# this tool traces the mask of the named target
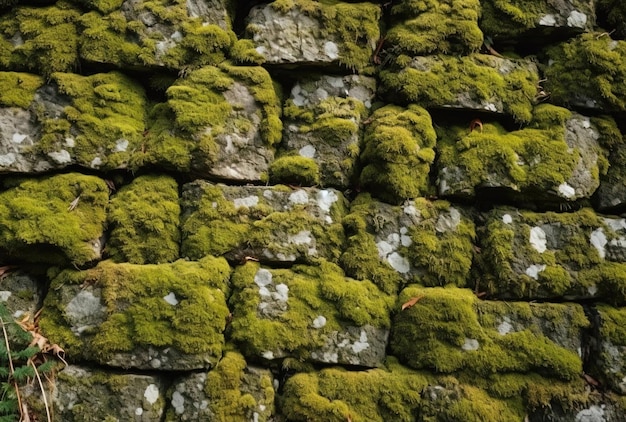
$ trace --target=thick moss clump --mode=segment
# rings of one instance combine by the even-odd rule
[[[370,281],[358,281],[345,277],[343,271],[335,265],[321,260],[316,266],[295,265],[290,269],[267,270],[252,262],[236,268],[232,280],[234,292],[229,302],[233,310],[231,339],[240,344],[245,355],[273,359],[289,356],[301,359],[318,360],[325,353],[344,353],[333,347],[333,341],[351,326],[361,329],[370,326],[379,329],[389,328],[391,308],[396,296],[383,294]],[[346,353],[354,356],[362,352],[355,345],[347,348]],[[338,361],[338,356],[321,361]],[[368,339],[361,334],[361,340],[367,344]],[[341,362],[349,358],[340,356]],[[374,347],[368,344],[365,348]]]
[[[398,313],[394,319],[390,344],[392,352],[410,366],[418,369],[425,368],[443,373],[466,372],[482,378],[488,378],[497,374],[535,372],[547,377],[567,381],[578,378],[582,371],[582,361],[577,352],[581,330],[589,324],[580,305],[480,302],[470,290],[434,288],[426,289],[416,286],[409,286],[400,294],[399,303],[406,303],[412,298],[420,298],[415,305]]]
[[[600,174],[607,172],[608,164],[604,152],[597,141],[602,135],[588,118],[572,113],[566,109],[546,104],[535,107],[533,120],[527,128],[509,132],[497,123],[485,123],[473,130],[465,126],[439,126],[438,133],[439,194],[461,197],[473,197],[480,188],[504,188],[512,195],[520,196],[528,200],[535,201],[541,198],[570,201],[590,197],[599,185]]]
[[[242,260],[248,255],[266,262],[277,262],[312,261],[320,257],[335,261],[339,258],[344,238],[341,220],[345,212],[345,201],[341,195],[332,190],[300,189],[294,190],[285,186],[265,187],[232,187],[211,184],[202,180],[184,186],[182,202],[182,255],[191,259],[197,259],[206,255],[223,255],[232,260]]]
[[[362,194],[352,202],[350,212],[344,219],[344,224],[348,238],[347,247],[341,258],[340,263],[348,275],[354,278],[372,280],[383,291],[396,294],[404,283],[418,283],[428,286],[441,286],[451,284],[461,287],[466,286],[472,264],[475,233],[474,222],[460,209],[453,207],[446,201],[438,201],[432,202],[422,198],[406,202],[401,206],[393,206],[372,200],[369,194]]]
[[[293,155],[295,156],[284,156],[279,158],[272,162],[269,169],[269,180],[274,184],[284,183],[302,186],[317,186],[320,182],[319,167],[313,158],[302,157]]]
[[[529,122],[532,117],[532,109],[539,79],[535,65],[526,61],[514,61],[490,55],[474,54],[469,56],[455,57],[438,56],[420,57],[398,56],[390,68],[380,72],[382,94],[391,102],[404,104],[415,103],[424,107],[441,108],[445,107],[462,108],[510,114],[519,122]]]
[[[146,136],[141,152],[135,154],[132,166],[136,168],[147,165],[157,165],[183,172],[194,170],[205,174],[210,173],[219,164],[230,162],[243,166],[233,152],[234,147],[231,138],[234,137],[257,155],[263,155],[261,149],[269,149],[280,141],[282,134],[281,109],[278,91],[266,70],[260,67],[238,67],[223,63],[219,68],[208,66],[192,71],[185,77],[177,80],[167,91],[168,103],[156,105],[150,114],[150,131]],[[247,97],[251,97],[252,105],[250,110]]]
[[[167,176],[140,176],[129,185],[122,188],[111,200],[109,208],[108,219],[111,230],[107,247],[108,254],[116,262],[129,262],[135,264],[154,264],[170,262],[178,260],[180,239],[179,224],[180,207],[178,200],[178,185],[175,180]]]
[[[44,111],[40,119],[42,123],[42,132],[41,139],[37,146],[38,151],[45,154],[67,155],[67,159],[86,167],[98,169],[112,169],[125,168],[133,152],[140,149],[145,128],[146,112],[146,100],[143,88],[129,78],[118,72],[86,76],[64,73],[55,73],[52,78],[59,93],[70,99],[64,108],[61,117],[49,115]]]
[[[430,116],[427,111],[417,105],[410,105],[405,109],[395,106],[387,106],[375,111],[366,130],[363,143],[364,147],[360,158],[363,168],[360,177],[360,185],[364,188],[371,190],[374,195],[389,203],[397,203],[426,194],[429,189],[429,171],[435,157],[434,147],[436,142],[436,136]]]
[[[545,89],[550,92],[552,101],[565,106],[575,106],[595,109],[599,108],[605,111],[626,111],[626,41],[614,41],[606,34],[588,33],[548,49],[547,54],[551,63],[545,70],[546,81]]]
[[[230,22],[205,16],[190,18],[186,0],[154,0],[129,3],[126,8],[115,9],[116,3],[110,4],[99,2],[98,6],[103,12],[93,11],[82,15],[80,19],[81,32],[80,57],[91,62],[108,63],[123,67],[161,66],[173,69],[181,69],[187,66],[215,65],[225,60],[229,50],[236,40],[236,36],[230,29]]]
[[[421,1],[413,0],[402,0],[391,7],[391,15],[394,22],[384,38],[393,47],[399,47],[402,52],[411,55],[426,55],[435,53],[458,54],[477,52],[483,42],[483,36],[478,24],[481,6],[479,0],[446,0],[442,1],[434,0]]]
[[[220,258],[207,257],[197,262],[177,261],[171,264],[148,265],[118,264],[105,260],[94,268],[86,271],[65,270],[53,278],[50,291],[46,298],[41,323],[42,332],[54,343],[61,345],[71,359],[81,358],[115,366],[147,368],[155,368],[154,358],[158,358],[161,369],[188,369],[214,365],[221,355],[224,342],[224,331],[229,313],[226,302],[230,269],[226,261]],[[83,302],[81,310],[77,311],[77,304]]]
[[[43,78],[39,76],[25,73],[9,72],[0,72],[0,86],[2,86],[2,90],[0,90],[0,107],[17,107],[27,109],[34,99],[36,91],[44,84]]]
[[[0,193],[0,256],[33,262],[64,265],[68,263],[75,265],[82,265],[99,258],[101,253],[101,237],[105,228],[106,208],[108,201],[108,188],[104,181],[96,177],[72,173],[36,179],[17,179],[10,182],[8,189]]]
[[[22,7],[16,8],[4,16],[0,17],[0,67],[7,69],[23,71],[31,71],[48,76],[55,72],[68,72],[74,70],[78,61],[78,34],[76,23],[82,13],[73,5],[64,1],[60,1],[53,6],[43,8],[37,7]]]

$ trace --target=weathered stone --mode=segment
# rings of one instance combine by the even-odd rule
[[[248,186],[242,187],[219,185],[199,180],[183,186],[181,226],[183,239],[181,252],[182,256],[194,259],[207,255],[223,255],[231,261],[254,259],[269,263],[312,262],[320,257],[335,261],[339,258],[344,239],[342,221],[346,205],[342,194],[332,189],[299,188],[295,189],[280,185],[272,187]]]
[[[288,64],[341,65],[354,70],[363,70],[368,64],[380,35],[379,22],[381,11],[377,5],[369,3],[359,3],[353,4],[341,2],[333,3],[311,2],[307,0],[294,1],[281,1],[254,7],[247,18],[246,35],[255,42],[257,52],[264,56],[267,63],[284,65]]]
[[[359,151],[361,124],[368,113],[376,92],[376,81],[372,78],[354,75],[344,77],[324,76],[299,80],[291,90],[291,95],[285,105],[284,133],[277,160],[270,166],[270,180],[274,183],[297,183],[305,185],[320,185],[346,189],[354,180],[354,169]]]
[[[214,366],[221,356],[224,339],[223,333],[229,312],[226,303],[230,270],[224,259],[207,257],[197,262],[178,261],[172,264],[150,265],[115,264],[109,261],[103,261],[93,269],[83,271],[65,270],[52,280],[51,292],[47,295],[40,325],[44,335],[64,348],[70,359],[82,359],[115,367],[157,370],[189,370]]]
[[[602,145],[608,152],[609,167],[606,174],[601,175],[600,184],[594,197],[596,210],[603,211],[618,209],[626,203],[626,146],[624,143],[624,139],[615,121],[607,118],[600,120],[596,119],[593,124],[604,123],[605,135]]]
[[[571,391],[572,395],[576,394],[575,399],[568,403],[566,398],[564,403],[559,403],[558,399],[551,405],[537,408],[528,413],[528,422],[542,422],[546,421],[561,422],[597,422],[622,421],[626,411],[623,399],[609,392],[592,392],[586,391],[582,393],[575,391]]]
[[[274,270],[259,268],[258,264],[249,263],[237,269],[233,277],[235,291],[231,300],[233,307],[232,339],[242,345],[244,353],[248,356],[270,360],[287,357],[293,357],[316,362],[375,367],[380,365],[384,359],[387,340],[390,308],[394,301],[394,296],[382,294],[371,282],[353,280],[345,277],[339,267],[321,260],[317,266],[296,266],[291,269]]]
[[[540,39],[545,40],[548,36],[557,39],[566,36],[570,36],[584,32],[591,31],[595,25],[595,13],[594,0],[573,0],[569,1],[555,0],[534,0],[531,5],[527,0],[515,0],[504,3],[497,0],[487,0],[481,2],[482,10],[480,25],[485,34],[490,37],[496,42],[515,42],[524,45],[530,40]]]
[[[178,184],[173,178],[166,176],[140,176],[128,185],[123,187],[112,198],[109,205],[108,222],[110,233],[106,248],[109,257],[118,262],[129,262],[135,264],[156,264],[174,261],[179,258],[179,245],[180,241],[179,220],[180,208],[178,199]]]
[[[60,420],[71,422],[76,421],[114,420],[118,421],[137,421],[156,422],[161,421],[165,410],[165,383],[156,376],[112,373],[79,366],[70,365],[56,375],[55,380],[55,386],[53,394],[54,414]]]
[[[462,287],[468,280],[473,257],[473,242],[475,235],[474,223],[461,208],[454,207],[445,201],[431,202],[422,198],[406,202],[399,207],[372,200],[369,195],[365,194],[356,198],[351,205],[350,214],[344,218],[348,240],[346,249],[341,258],[340,263],[348,275],[355,278],[371,280],[384,292],[396,294],[404,283],[414,282],[429,286],[453,284]]]
[[[599,335],[596,346],[597,348],[591,357],[592,361],[600,371],[599,375],[613,391],[623,396],[626,395],[626,308],[614,308],[604,305],[599,305],[597,309],[599,316]]]
[[[144,149],[134,155],[133,168],[149,165],[162,166],[183,172],[190,172],[223,180],[242,182],[266,180],[269,165],[274,157],[274,144],[280,141],[282,129],[280,101],[269,74],[262,67],[240,67],[224,64],[220,68],[208,66],[192,71],[185,77],[178,80],[167,90],[168,102],[155,107],[152,112],[150,130],[145,139]]]
[[[442,108],[465,109],[491,113],[512,115],[517,121],[528,122],[532,117],[532,108],[539,80],[537,67],[533,62],[526,60],[512,60],[491,55],[474,54],[460,57],[432,56],[417,56],[412,58],[404,55],[397,57],[392,66],[380,72],[382,94],[390,102],[404,104],[415,103],[426,108]]]
[[[108,199],[108,188],[104,181],[96,177],[72,173],[37,179],[19,179],[8,185],[8,189],[0,193],[0,262],[8,259],[57,265],[71,263],[75,265],[83,265],[101,257]]]
[[[274,378],[269,370],[247,365],[243,357],[238,352],[227,352],[214,369],[207,373],[197,373],[184,376],[175,381],[168,394],[170,403],[165,421],[215,421],[242,420],[260,422],[271,421],[274,414]]]
[[[227,11],[228,1],[222,0],[193,1],[177,0],[173,2],[162,0],[153,1],[135,0],[126,0],[122,3],[83,0],[101,11],[89,12],[81,16],[80,23],[84,29],[80,41],[80,57],[85,60],[100,63],[109,63],[121,67],[150,67],[154,66],[177,69],[190,65],[200,65],[217,64],[223,61],[236,38],[231,29],[231,23]]]
[[[552,105],[541,105],[536,107],[533,120],[528,128],[509,132],[496,123],[484,124],[472,131],[465,127],[441,127],[438,145],[439,157],[438,187],[440,196],[448,196],[460,198],[473,198],[478,192],[488,194],[490,189],[497,189],[500,193],[521,201],[548,202],[574,201],[591,196],[599,186],[599,174],[606,171],[607,164],[605,154],[599,145],[603,142],[600,128],[589,118]]]
[[[35,315],[41,305],[43,284],[35,276],[19,271],[12,271],[0,276],[0,306],[5,307],[9,314],[16,320],[22,320],[25,318],[29,323],[34,323]]]
[[[597,215],[590,209],[569,213],[537,213],[502,208],[495,210],[488,215],[485,233],[481,236],[482,250],[480,255],[483,265],[479,282],[479,289],[504,299],[509,298],[527,299],[563,297],[570,300],[595,298],[617,303],[624,303],[626,299],[623,292],[626,281],[626,220],[622,218],[610,218]]]
[[[391,352],[410,367],[448,373],[463,371],[478,377],[488,377],[497,374],[521,373],[537,373],[544,377],[565,381],[578,380],[582,370],[581,347],[582,329],[590,325],[581,306],[576,304],[531,304],[523,302],[510,303],[480,301],[472,291],[453,288],[424,288],[413,284],[402,291],[398,303],[407,303],[412,298],[418,298],[417,303],[397,313],[393,321],[390,342]]]

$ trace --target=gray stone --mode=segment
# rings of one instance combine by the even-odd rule
[[[5,307],[14,320],[22,320],[26,317],[28,322],[34,323],[34,317],[41,303],[42,298],[41,293],[42,286],[36,277],[27,273],[13,269],[3,275],[0,276],[0,304]]]

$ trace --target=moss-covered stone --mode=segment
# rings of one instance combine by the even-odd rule
[[[538,213],[508,209],[497,209],[490,213],[487,219],[484,233],[480,237],[482,251],[480,255],[481,273],[479,280],[479,289],[502,298],[516,298],[520,299],[565,297],[578,299],[589,298],[599,298],[614,303],[625,303],[626,266],[624,260],[624,238],[626,222],[623,218],[610,218],[599,216],[590,208],[571,213]]]
[[[612,40],[608,34],[588,33],[579,36],[567,42],[561,43],[546,50],[551,64],[545,68],[545,76],[547,80],[544,88],[550,93],[552,102],[568,107],[581,107],[593,109],[601,109],[606,112],[625,111],[626,107],[626,41],[620,41]]]
[[[432,202],[422,198],[406,202],[401,206],[393,206],[372,200],[369,194],[364,194],[357,197],[351,204],[350,214],[345,217],[344,224],[348,238],[347,247],[341,258],[340,263],[349,276],[373,281],[380,289],[388,293],[397,293],[404,283],[415,282],[428,286],[438,286],[451,284],[464,287],[469,279],[473,256],[473,244],[475,236],[475,228],[473,222],[462,209],[451,206],[447,201],[438,201]]]
[[[74,5],[65,1],[60,1],[50,7],[18,7],[0,18],[0,68],[22,71],[31,71],[48,76],[55,72],[69,72],[74,70],[78,63],[78,47],[79,37],[76,25],[81,13]]]
[[[189,66],[216,65],[226,59],[230,48],[236,40],[228,17],[226,1],[215,0],[201,6],[196,3],[182,0],[149,0],[145,1],[126,2],[120,7],[119,2],[101,1],[86,1],[102,11],[90,11],[80,17],[81,30],[80,49],[80,57],[91,62],[107,63],[122,67],[145,67],[160,66],[172,69],[180,69]]]
[[[311,262],[321,257],[335,262],[339,257],[344,240],[343,228],[341,222],[346,207],[345,200],[339,192],[332,190],[320,190],[311,188],[293,189],[285,186],[265,187],[240,187],[216,185],[200,180],[183,186],[182,205],[182,255],[194,260],[206,255],[224,255],[230,260],[243,260],[246,256],[265,262]]]
[[[581,306],[573,304],[544,304],[485,302],[479,301],[471,291],[454,288],[424,288],[413,285],[403,290],[399,297],[399,303],[406,303],[412,298],[420,299],[414,305],[397,313],[393,322],[390,346],[393,353],[409,366],[420,369],[425,368],[442,373],[466,372],[481,378],[488,378],[498,374],[534,372],[556,380],[570,381],[579,377],[582,371],[582,360],[579,355],[581,330],[589,325]]]
[[[439,195],[468,198],[473,198],[476,192],[496,188],[512,197],[528,201],[573,201],[583,198],[590,198],[598,187],[600,175],[606,172],[608,167],[607,154],[601,147],[605,124],[596,126],[590,118],[553,105],[543,104],[535,107],[533,120],[527,128],[509,132],[497,123],[483,123],[477,128],[440,125],[438,131],[438,177]]]
[[[626,175],[626,146],[624,143],[624,139],[615,121],[611,118],[604,118],[592,121],[596,126],[601,127],[604,134],[602,145],[609,153],[608,157],[609,163],[608,171],[603,175],[601,175],[600,184],[595,195],[597,209],[602,212],[618,207],[626,203]]]
[[[391,203],[397,203],[424,195],[429,191],[429,177],[430,167],[435,158],[434,148],[436,141],[436,136],[429,113],[419,106],[409,105],[406,109],[391,105],[376,110],[370,118],[370,122],[366,129],[363,142],[364,148],[360,158],[363,167],[360,177],[360,186],[369,190],[373,195]]]
[[[42,263],[62,265],[69,263],[76,265],[82,265],[100,258],[102,246],[101,239],[105,226],[108,188],[104,181],[96,177],[71,173],[37,179],[15,179],[6,185],[7,189],[0,193],[0,257]]]
[[[382,293],[370,281],[358,281],[346,278],[337,265],[322,261],[315,266],[295,266],[290,269],[268,270],[250,262],[236,269],[232,280],[235,291],[230,300],[233,311],[231,338],[241,345],[245,355],[270,360],[285,357],[295,357],[303,360],[364,366],[379,366],[384,356],[390,319],[389,315],[395,296]]]
[[[458,108],[507,114],[513,116],[518,122],[529,122],[532,117],[532,109],[539,79],[536,66],[530,61],[515,61],[490,55],[475,54],[461,57],[442,56],[417,56],[412,58],[405,55],[397,56],[392,66],[380,72],[381,84],[381,92],[389,102],[404,104],[415,103],[426,108]]]
[[[482,6],[478,0],[446,0],[442,1],[432,0],[421,1],[411,0],[402,0],[390,7],[393,24],[385,36],[385,40],[393,49],[411,55],[425,55],[437,53],[451,54],[455,53],[459,54],[477,52],[483,42],[483,35],[478,26],[478,20]]]
[[[140,176],[129,185],[125,186],[116,194],[112,197],[109,208],[108,221],[111,229],[106,249],[110,258],[118,262],[129,262],[135,264],[155,264],[175,261],[179,255],[179,245],[180,241],[179,222],[180,208],[178,198],[178,183],[169,176]]]
[[[597,348],[598,354],[593,356],[593,362],[597,370],[597,375],[612,389],[619,394],[626,395],[626,308],[615,308],[605,305],[598,305],[597,309],[600,319],[599,336]]]
[[[0,84],[3,88],[0,92],[0,106],[8,108],[20,108],[24,109],[28,108],[34,99],[37,89],[41,87],[44,83],[44,79],[40,76],[26,73],[10,72],[0,72]]]
[[[64,270],[53,278],[50,291],[46,299],[40,324],[42,332],[50,341],[63,347],[71,360],[82,359],[114,367],[169,370],[188,370],[214,366],[221,356],[224,342],[224,331],[229,311],[226,305],[230,269],[226,261],[220,258],[206,257],[196,262],[177,261],[171,264],[150,265],[118,264],[106,260],[92,269],[84,271]]]
[[[183,172],[190,171],[223,179],[242,181],[260,181],[267,173],[269,164],[273,159],[274,145],[280,141],[282,129],[280,100],[278,91],[266,70],[257,66],[241,67],[224,64],[218,68],[209,66],[192,71],[167,89],[168,103],[155,105],[150,117],[150,131],[146,136],[142,149],[133,157],[133,167],[137,168],[149,165],[155,165]]]
[[[295,0],[277,0],[268,5],[253,8],[248,18],[246,34],[256,45],[256,51],[263,55],[268,63],[275,64],[308,63],[319,64],[336,63],[350,70],[360,72],[367,71],[370,59],[380,35],[379,22],[381,15],[380,7],[371,3],[351,3],[335,1]]]

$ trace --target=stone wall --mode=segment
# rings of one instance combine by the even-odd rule
[[[285,0],[269,2],[225,0],[0,0],[0,297],[4,310],[40,336],[48,359],[64,360],[47,395],[57,421],[626,421],[626,217],[626,123],[626,11],[620,0],[394,0],[381,2]],[[45,420],[43,396],[35,390],[25,399],[33,420]]]

